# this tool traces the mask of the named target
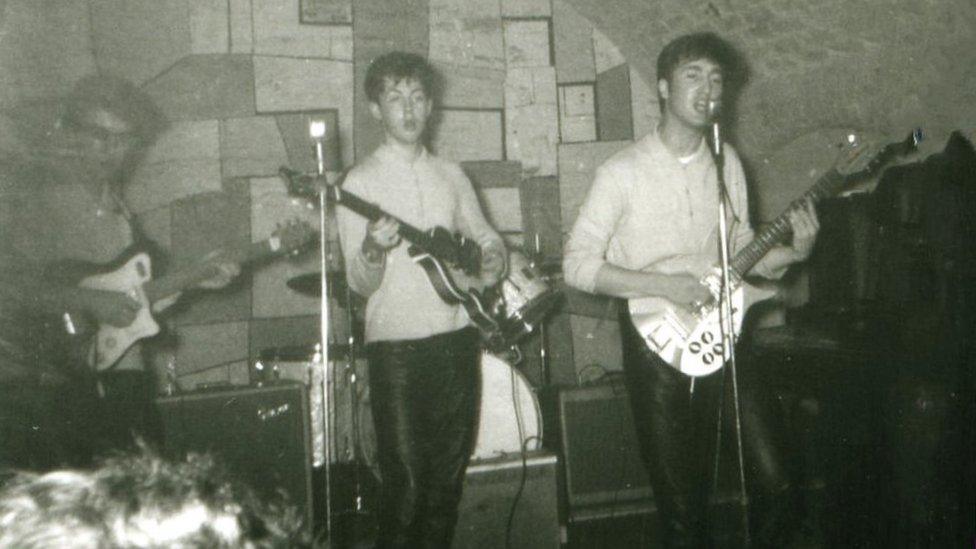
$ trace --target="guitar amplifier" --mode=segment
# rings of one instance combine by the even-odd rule
[[[527,454],[524,464],[520,456],[473,461],[467,469],[462,497],[458,511],[459,516],[451,549],[479,549],[487,547],[510,547],[514,549],[559,549],[561,541],[557,489],[557,458],[555,454],[543,451],[534,451]]]
[[[188,452],[212,453],[235,479],[250,486],[263,500],[283,492],[300,511],[310,529],[312,522],[312,473],[308,394],[303,384],[295,383],[267,387],[192,393],[156,399],[163,425],[165,453],[173,458],[183,458]]]
[[[641,458],[627,391],[620,377],[611,377],[611,381],[564,389],[558,394],[562,447],[565,463],[566,488],[570,521],[599,517],[601,513],[622,514],[628,510],[647,511],[653,504],[650,482]]]

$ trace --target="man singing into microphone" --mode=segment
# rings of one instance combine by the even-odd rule
[[[717,246],[719,191],[715,161],[709,147],[716,106],[722,101],[725,81],[737,75],[735,54],[730,45],[710,32],[680,36],[665,47],[657,59],[657,84],[662,115],[656,130],[601,164],[564,249],[564,272],[567,283],[584,291],[622,298],[661,296],[683,308],[708,299],[711,293],[698,281],[720,260]],[[704,518],[716,424],[724,369],[695,381],[676,370],[647,348],[623,305],[621,317],[624,369],[643,459],[650,479],[668,547],[702,547],[709,546]],[[757,401],[747,398],[742,390],[743,422],[751,495],[761,488],[763,507],[785,509],[790,483],[780,466],[757,414]],[[749,274],[777,279],[790,264],[808,258],[819,226],[811,203],[792,211],[792,245],[773,248]],[[745,178],[736,150],[726,143],[723,150],[732,254],[751,241]],[[766,544],[776,546],[774,521],[766,515],[753,522]],[[721,416],[726,419],[734,417],[729,405]]]

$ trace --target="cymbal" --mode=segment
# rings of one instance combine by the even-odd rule
[[[286,285],[292,290],[304,295],[312,297],[321,297],[321,291],[320,272],[313,272],[295,276],[286,281]],[[331,297],[345,297],[346,281],[344,272],[340,271],[329,271],[327,275],[329,287],[329,293]]]

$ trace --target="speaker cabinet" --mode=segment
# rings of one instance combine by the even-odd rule
[[[560,533],[557,500],[557,456],[551,453],[542,451],[528,453],[524,468],[521,456],[472,462],[467,470],[463,495],[459,508],[459,517],[452,548],[457,549],[480,549],[490,547],[521,549],[558,549],[560,545]],[[514,507],[510,529],[507,521]]]
[[[256,388],[187,394],[156,399],[163,425],[165,452],[172,457],[181,458],[190,452],[211,452],[236,479],[251,486],[260,497],[268,498],[282,490],[301,510],[308,526],[312,525],[311,453],[309,431],[308,392],[302,383]]]
[[[559,404],[562,449],[565,463],[566,492],[570,521],[599,516],[604,510],[619,515],[628,507],[633,507],[635,511],[645,511],[652,504],[650,483],[640,455],[628,396],[622,380],[618,378],[607,382],[596,383],[581,387],[567,388],[560,391]]]

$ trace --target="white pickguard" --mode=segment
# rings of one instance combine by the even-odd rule
[[[89,355],[91,366],[97,371],[105,370],[115,364],[136,341],[159,333],[160,327],[152,317],[150,305],[142,286],[151,279],[151,260],[147,254],[139,253],[130,258],[124,265],[112,272],[90,276],[80,282],[79,287],[122,292],[142,304],[134,320],[129,326],[119,327],[103,324],[98,327],[93,348]]]
[[[628,305],[633,324],[647,346],[672,367],[691,377],[705,376],[719,370],[729,358],[731,346],[722,338],[721,321],[718,306],[709,306],[698,312],[692,312],[677,306],[662,298],[630,299]],[[772,296],[775,292],[756,288],[743,283],[732,292],[732,325],[736,340],[741,327],[744,314],[751,305]]]

